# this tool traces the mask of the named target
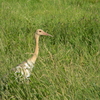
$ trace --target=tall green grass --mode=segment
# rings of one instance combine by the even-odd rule
[[[0,90],[0,99],[3,100],[99,100],[100,98],[100,1],[98,0],[51,0],[53,1],[47,0],[44,1],[40,0],[34,0],[36,1],[30,0],[1,0],[0,3],[0,34],[0,71],[1,71],[0,75],[1,79]],[[33,69],[29,84],[25,82],[19,82],[13,78],[12,72],[10,70],[20,63],[32,56],[31,53],[33,53],[35,45],[34,38],[34,33],[38,29],[42,29],[53,35],[53,37],[40,36],[40,49],[39,56],[36,63],[35,67]]]

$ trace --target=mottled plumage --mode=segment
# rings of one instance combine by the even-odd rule
[[[34,66],[34,63],[30,62],[24,62],[22,63],[17,66],[16,65],[16,70],[15,74],[18,74],[19,73],[26,78],[29,78],[31,73]]]

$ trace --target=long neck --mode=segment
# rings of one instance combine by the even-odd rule
[[[38,56],[39,50],[39,35],[35,34],[35,43],[36,41],[35,51],[32,57],[30,58],[31,62],[35,63],[36,60]]]

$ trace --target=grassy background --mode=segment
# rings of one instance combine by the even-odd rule
[[[1,100],[100,100],[100,0],[43,0],[45,1],[39,0],[0,0],[0,57],[0,75],[1,79],[0,90],[1,91],[0,96]],[[34,32],[39,28],[45,31],[54,36],[53,38],[44,36],[41,36],[40,41],[40,52],[35,66],[32,72],[31,78],[31,82],[28,84],[16,81],[10,76],[7,78],[5,78],[6,74],[9,73],[10,69],[15,67],[15,66],[29,58],[34,51],[35,44],[34,41]],[[6,82],[2,80],[6,80]]]

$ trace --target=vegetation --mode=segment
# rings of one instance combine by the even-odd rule
[[[41,0],[0,0],[0,46],[0,71],[1,71],[0,75],[1,79],[0,90],[1,91],[0,96],[0,100],[58,100],[100,100],[100,1],[98,0]],[[30,82],[28,84],[25,82],[21,82],[14,79],[12,73],[11,69],[22,62],[31,57],[34,50],[35,45],[34,38],[34,33],[38,29],[42,29],[52,35],[54,37],[40,36],[40,49],[39,56],[34,67],[30,78]]]

